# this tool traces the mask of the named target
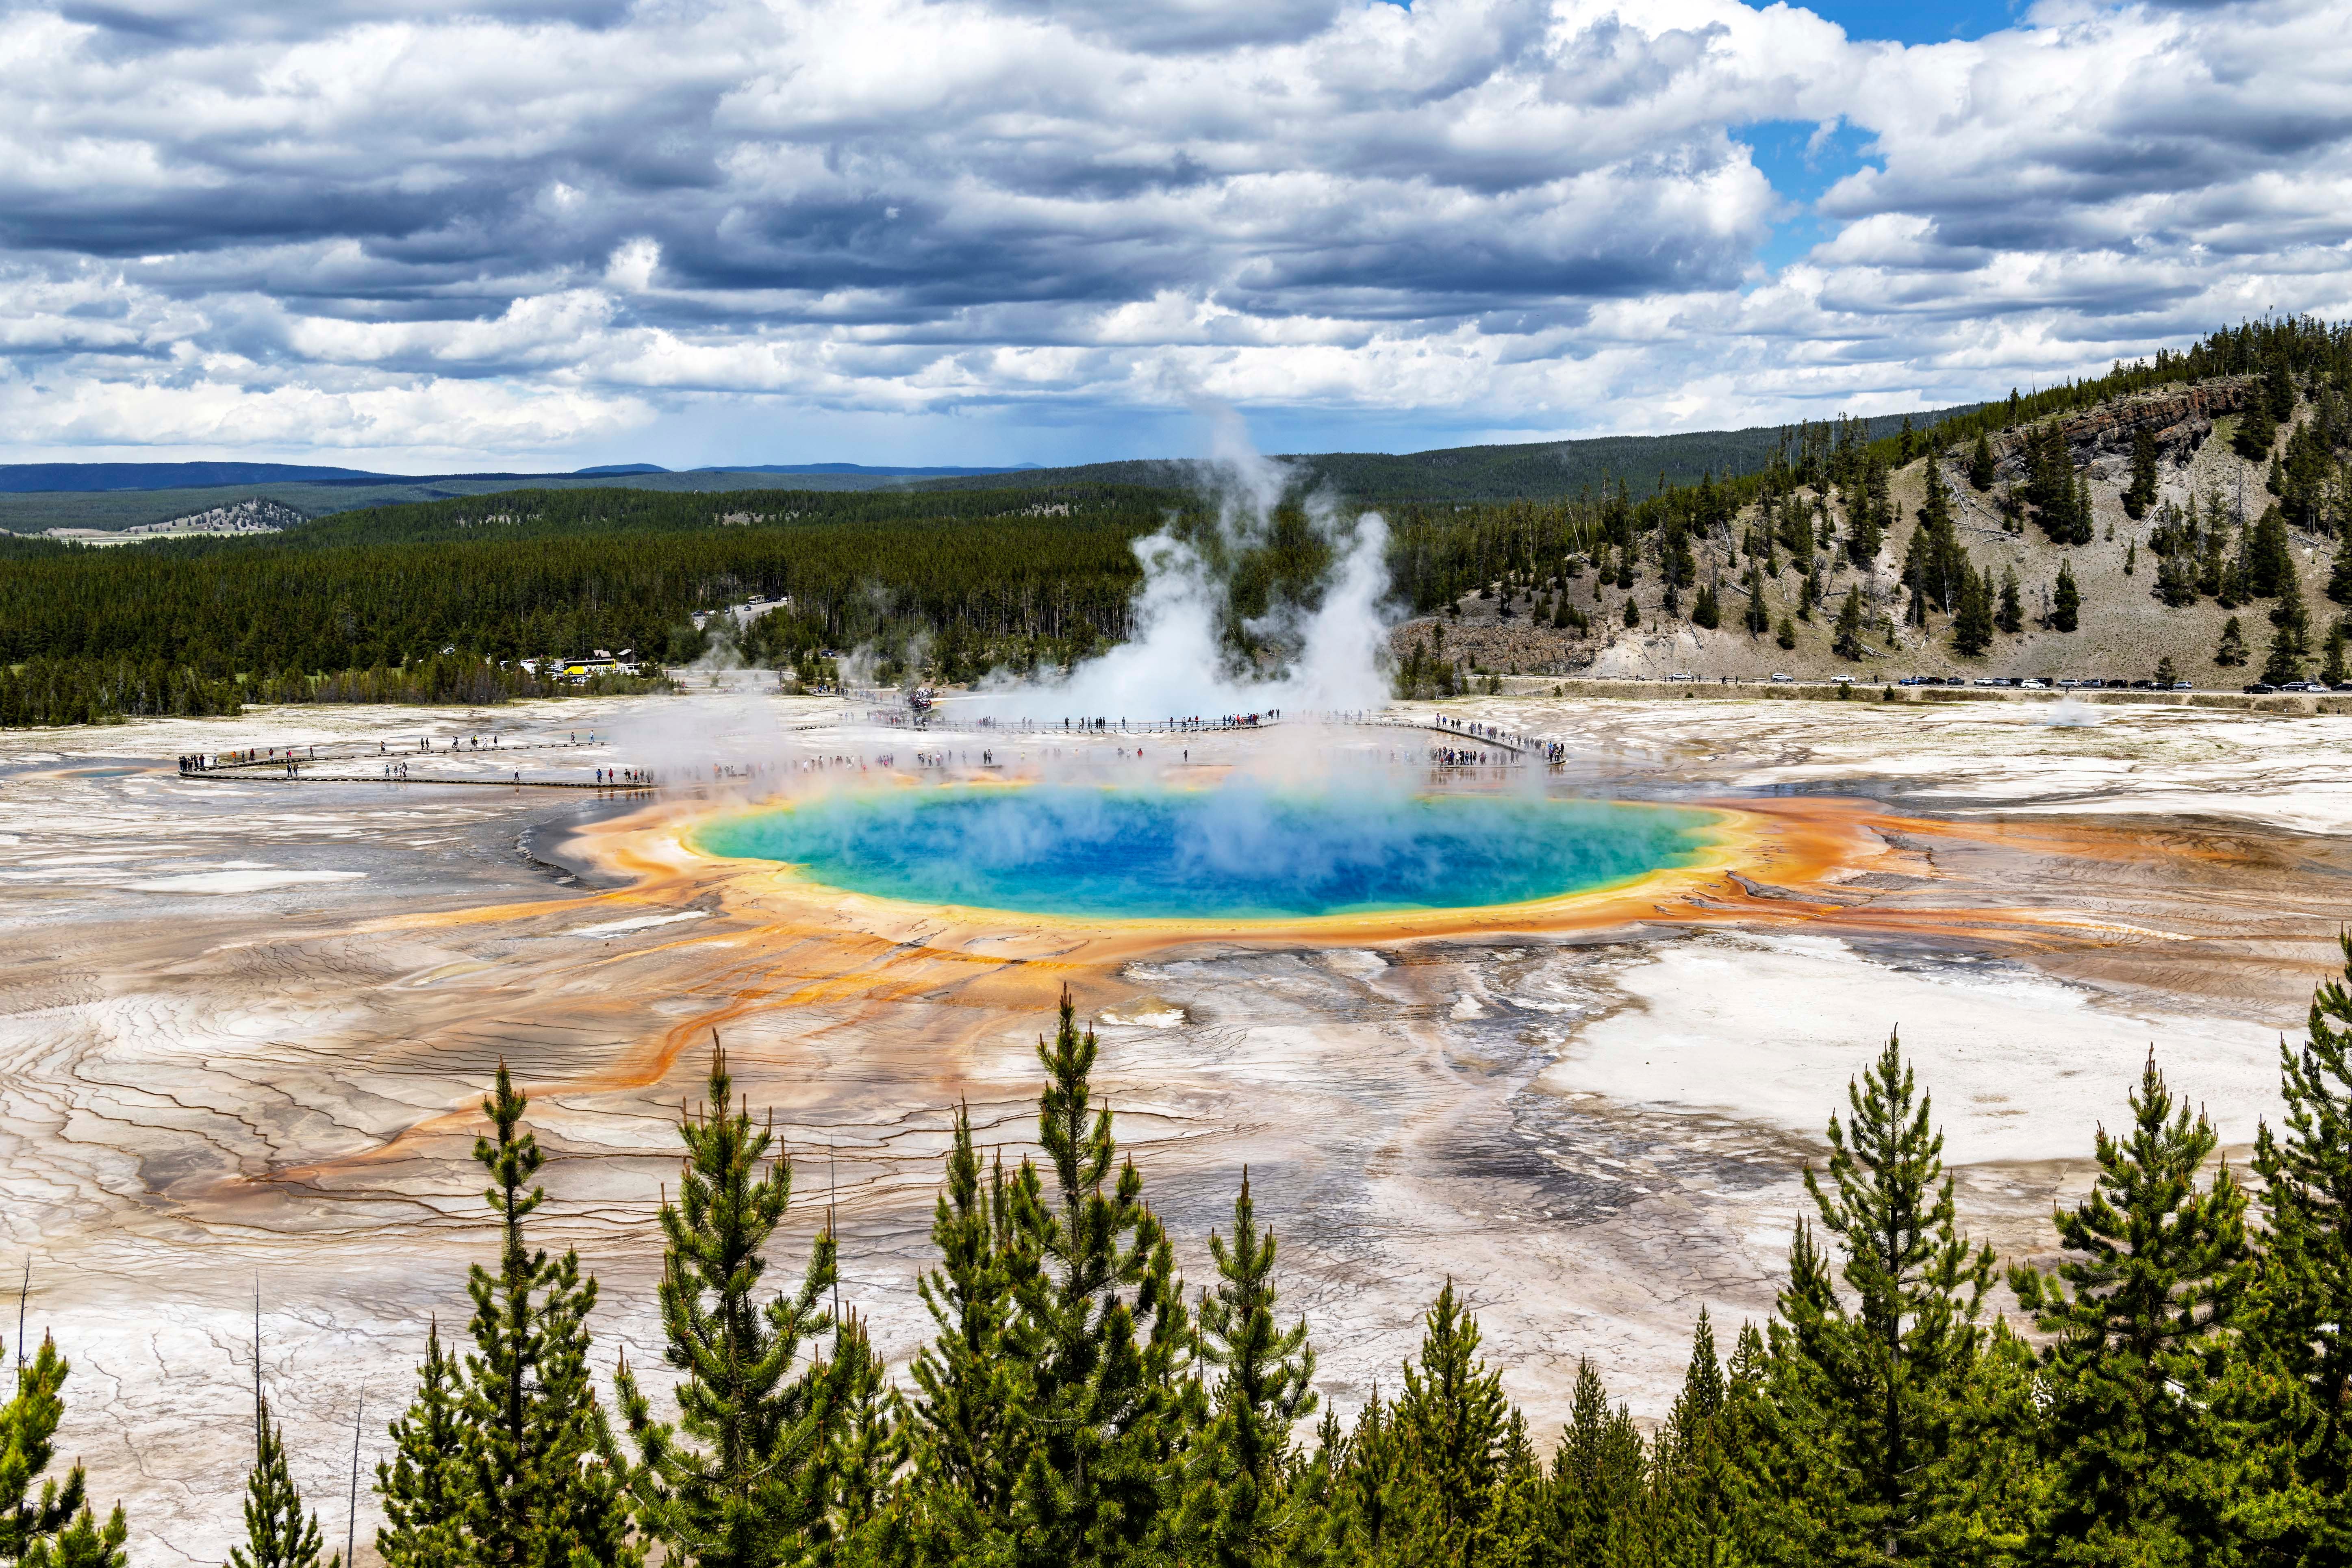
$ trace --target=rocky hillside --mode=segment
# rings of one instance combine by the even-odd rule
[[[111,530],[54,527],[45,531],[47,538],[83,543],[120,544],[154,538],[214,536],[273,533],[306,521],[306,514],[277,500],[257,496],[186,512],[160,521]]]
[[[272,532],[306,521],[305,514],[292,507],[267,497],[253,497],[236,502],[205,509],[158,522],[131,527],[121,531],[131,534],[161,534],[206,532]]]
[[[1497,584],[1397,629],[1393,641],[1401,662],[1419,647],[1468,671],[1631,677],[1853,677],[1875,683],[1913,674],[2145,679],[2162,666],[2200,686],[2240,686],[2263,672],[2283,595],[2253,595],[2256,554],[2275,562],[2283,541],[2307,620],[2305,673],[2321,674],[2330,634],[2346,608],[2327,598],[2339,526],[2351,504],[2340,445],[2350,433],[2340,391],[2305,388],[2266,449],[2258,444],[2266,387],[2250,375],[2174,385],[1989,437],[1985,452],[1945,450],[1892,471],[1877,514],[1885,525],[1882,547],[1858,561],[1852,544],[1868,497],[1804,489],[1742,510],[1729,526],[1690,538],[1693,573],[1669,605],[1662,542],[1654,534],[1636,553],[1629,589],[1615,560],[1604,578],[1582,559],[1566,574],[1500,595]],[[2016,583],[2015,630],[1995,627],[1979,653],[1956,647],[1958,563],[1990,581],[1997,619],[2001,583]],[[1941,557],[1941,582],[1919,592],[1920,558],[1936,554],[1924,521],[1930,466],[1943,483],[1952,545]],[[2305,481],[2299,505],[2285,507],[2271,487],[2299,428]],[[2089,514],[2049,527],[2051,474],[2069,472]],[[1843,653],[1836,645],[1840,609],[1857,589],[1862,625]],[[2137,447],[2145,468],[2153,447],[2153,494],[2127,508]],[[2159,595],[2160,546],[2179,553],[2169,605]],[[1807,516],[1811,553],[1788,549],[1790,513]],[[2080,596],[2073,630],[2059,609],[2062,569]],[[1763,588],[1759,629],[1750,632],[1750,567]],[[2252,458],[2234,448],[2247,420],[2256,421]],[[1701,590],[1712,590],[1717,625],[1708,628]],[[2182,546],[2191,512],[2200,525],[2194,551]],[[2234,618],[2243,658],[2223,644]]]

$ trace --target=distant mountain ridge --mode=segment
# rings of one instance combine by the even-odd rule
[[[1039,465],[898,467],[837,462],[795,465],[714,465],[677,471],[647,462],[599,465],[565,471],[525,472],[503,471],[404,475],[329,466],[227,461],[0,464],[0,493],[14,494],[173,490],[289,483],[431,485],[443,482],[513,481],[522,483],[552,479],[615,479],[677,474],[736,474],[855,476],[878,479],[962,478],[1031,471]]]
[[[303,465],[223,461],[162,462],[0,464],[0,493],[110,491],[243,486],[269,483],[397,479],[354,468]]]
[[[1553,500],[1622,481],[1638,497],[1651,493],[1660,480],[1676,486],[1759,471],[1768,466],[1794,426],[1761,426],[1738,429],[1441,448],[1409,454],[1356,453],[1289,454],[1276,458],[1300,471],[1310,486],[1323,482],[1357,502]],[[1188,487],[1198,483],[1202,466],[1193,459],[1142,458],[1022,472],[1024,484],[1106,483]],[[1975,404],[1848,421],[1871,440],[1895,434],[1906,418],[1919,430],[1985,405]],[[973,489],[972,479],[944,479],[919,484],[918,489]]]
[[[266,492],[268,498],[313,518],[356,509],[529,489],[625,488],[715,492],[769,489],[974,489],[1004,485],[1121,484],[1191,489],[1202,483],[1201,465],[1191,458],[1138,458],[1068,467],[885,467],[840,462],[669,469],[644,463],[600,465],[565,473],[484,472],[392,476],[330,467],[227,462],[0,465],[0,531],[32,534],[60,527],[110,531],[203,511]],[[1307,479],[1364,505],[1563,500],[1619,482],[1646,496],[1661,479],[1677,486],[1761,470],[1781,447],[1785,426],[1444,448],[1407,454],[1330,452],[1284,457]],[[1870,437],[1892,435],[1906,416],[1920,429],[1982,405],[1853,420]]]
[[[1010,474],[1026,474],[1041,470],[1041,466],[1028,463],[992,467],[891,467],[837,462],[798,465],[748,465],[707,467],[687,471],[701,473],[749,473],[787,475],[846,475],[893,478],[974,477]]]

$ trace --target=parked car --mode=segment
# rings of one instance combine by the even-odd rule
[[[2047,689],[2046,683],[2039,679],[2032,678],[2024,678],[2019,683],[2021,689],[2042,690]]]
[[[2272,694],[2276,692],[2279,688],[2268,683],[2258,681],[2245,685],[2242,689],[2245,694]]]
[[[2185,679],[2179,679],[2171,683],[2170,689],[2177,691],[2186,691],[2193,689],[2192,683]]]
[[[1776,672],[1770,676],[1770,682],[1785,684],[1793,683],[1794,679],[1790,674]]]
[[[1676,671],[1666,678],[1670,682],[1689,682],[1695,679],[1694,676],[1688,673]]]

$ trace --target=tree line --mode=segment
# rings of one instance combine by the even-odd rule
[[[715,1042],[703,1105],[682,1114],[680,1180],[662,1203],[658,1310],[674,1394],[657,1401],[624,1361],[605,1394],[590,1370],[597,1284],[577,1258],[532,1244],[542,1154],[524,1121],[527,1100],[500,1067],[475,1150],[498,1235],[494,1258],[469,1269],[465,1344],[428,1329],[414,1394],[375,1472],[378,1552],[392,1568],[630,1568],[651,1559],[725,1568],[814,1564],[1607,1565],[2039,1564],[2341,1564],[2352,1550],[2352,937],[2343,975],[2317,987],[2303,1043],[2280,1048],[2284,1120],[2257,1131],[2249,1184],[2149,1058],[2114,1131],[2098,1130],[2088,1194],[2056,1211],[2057,1257],[2004,1267],[1961,1226],[1931,1102],[1892,1037],[1832,1114],[1773,1313],[1721,1342],[1702,1309],[1680,1394],[1646,1436],[1588,1359],[1548,1457],[1481,1350],[1474,1303],[1449,1281],[1428,1310],[1420,1350],[1347,1421],[1320,1402],[1310,1323],[1282,1301],[1276,1242],[1244,1173],[1227,1226],[1209,1237],[1210,1281],[1192,1293],[1091,1078],[1098,1047],[1066,997],[1042,1066],[1035,1152],[983,1152],[959,1108],[931,1226],[938,1257],[918,1286],[935,1329],[901,1381],[885,1369],[856,1310],[839,1308],[839,1244],[827,1224],[793,1278],[779,1277],[772,1246],[793,1200],[792,1165],[736,1094]],[[0,1556],[42,1568],[121,1568],[128,1531],[121,1510],[99,1522],[79,1465],[48,1479],[68,1367],[46,1341],[0,1415]],[[323,1550],[258,1384],[245,1532],[233,1568],[319,1568]],[[2004,1279],[2020,1304],[2016,1325],[1987,1307]]]
[[[506,668],[529,656],[578,657],[602,647],[682,664],[709,648],[693,616],[753,598],[788,601],[728,637],[749,663],[819,671],[832,654],[865,647],[883,678],[958,682],[990,671],[1064,667],[1128,636],[1139,537],[1169,527],[1212,555],[1226,595],[1225,637],[1236,662],[1283,655],[1252,629],[1277,600],[1314,605],[1332,548],[1294,493],[1261,539],[1236,548],[1210,526],[1203,499],[1172,488],[1070,484],[909,492],[530,490],[352,511],[266,538],[172,541],[104,551],[43,542],[0,541],[0,667],[41,667],[25,696],[0,689],[0,722],[83,722],[79,716],[213,710],[261,692],[384,692],[423,701],[448,687],[412,673],[436,657]],[[2352,495],[2339,456],[2352,437],[2352,329],[2294,317],[2248,324],[2126,366],[1886,436],[1845,417],[1790,427],[1763,468],[1636,490],[1624,481],[1553,503],[1411,504],[1391,510],[1390,567],[1400,601],[1420,615],[1446,610],[1468,593],[1543,589],[1552,626],[1586,629],[1644,574],[1656,575],[1665,613],[1795,642],[1792,624],[1835,605],[1840,650],[1858,658],[1866,631],[1893,632],[1895,616],[1950,615],[1960,651],[1979,649],[2023,614],[2017,590],[1961,567],[1962,551],[1925,512],[1905,563],[1900,605],[1885,605],[1869,569],[1898,522],[1888,489],[1893,470],[1933,452],[1979,492],[1996,488],[1990,435],[2024,428],[2028,477],[1996,498],[2019,530],[2030,520],[2059,542],[2084,543],[2090,526],[2086,489],[2053,420],[2110,398],[2210,375],[2258,377],[2237,441],[2261,440],[2280,519],[2307,531],[2341,532]],[[2142,436],[2126,507],[2143,512],[2155,500],[2155,451]],[[1694,542],[1722,543],[1738,575],[1725,583],[1697,582]],[[1788,561],[1799,570],[1797,605],[1774,623],[1763,593]],[[2289,612],[2274,668],[2308,657],[2312,638]],[[2157,593],[2175,604],[2189,580],[2158,549]],[[2051,625],[2064,630],[2074,585],[2064,572],[2053,589]],[[1926,511],[1947,508],[1939,461]],[[1589,572],[1593,610],[1569,602]],[[2157,537],[2181,536],[2168,515]]]

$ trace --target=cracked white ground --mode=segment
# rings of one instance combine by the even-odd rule
[[[718,881],[655,897],[571,880],[540,859],[593,796],[441,786],[181,780],[178,752],[499,732],[499,752],[434,754],[444,772],[700,765],[705,750],[776,761],[914,748],[904,731],[789,731],[791,703],[701,698],[527,705],[468,714],[382,709],[257,710],[239,719],[0,734],[0,1152],[7,1259],[31,1259],[30,1327],[53,1333],[75,1364],[60,1449],[88,1461],[97,1499],[127,1500],[136,1563],[219,1562],[234,1531],[247,1460],[251,1292],[262,1289],[265,1368],[306,1491],[338,1537],[355,1401],[371,1472],[434,1315],[462,1331],[465,1268],[494,1246],[468,1153],[479,1089],[500,1056],[536,1093],[531,1120],[551,1152],[544,1233],[579,1245],[604,1283],[599,1350],[650,1365],[656,1198],[715,1025],[753,1106],[773,1105],[797,1159],[787,1270],[829,1201],[840,1210],[846,1295],[902,1361],[928,1326],[915,1294],[950,1105],[969,1096],[983,1141],[1024,1148],[1034,1137],[1034,1041],[1066,978],[1105,1038],[1097,1079],[1197,1286],[1244,1163],[1283,1244],[1285,1301],[1312,1320],[1325,1397],[1348,1409],[1413,1348],[1425,1303],[1449,1274],[1463,1285],[1538,1432],[1556,1428],[1580,1355],[1645,1419],[1663,1414],[1702,1303],[1726,1330],[1768,1312],[1801,1194],[1796,1174],[1864,1059],[1896,1025],[1948,1135],[1968,1223],[2012,1257],[2049,1245],[2049,1205],[2085,1184],[2093,1125],[2116,1118],[2146,1049],[2239,1146],[2274,1100],[2279,1034],[2295,1030],[2352,904],[2352,720],[2111,709],[2095,727],[2051,727],[2030,707],[1676,701],[1450,704],[1450,711],[1572,741],[1561,789],[1675,798],[1843,795],[1874,801],[1892,858],[1780,914],[1667,902],[1610,927],[1330,943],[1234,936],[1073,948],[1064,967],[990,959],[997,933],[956,931],[922,956],[859,930],[778,929]],[[1244,760],[1264,736],[1192,739],[1194,763]],[[503,749],[595,732],[595,745]]]

